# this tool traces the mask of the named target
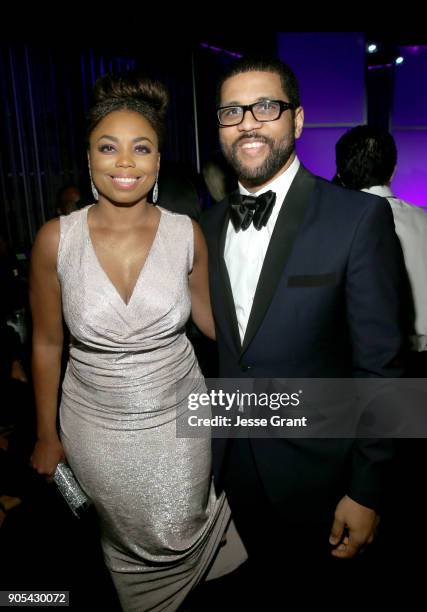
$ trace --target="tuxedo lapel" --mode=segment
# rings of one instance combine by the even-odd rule
[[[233,343],[238,353],[240,353],[241,347],[241,343],[235,307],[231,285],[227,268],[224,256],[226,239],[230,216],[228,205],[222,221],[221,231],[218,236],[218,254],[217,259],[219,267],[219,281],[221,301],[223,310],[225,304],[226,315],[224,323],[231,334]]]
[[[246,350],[259,328],[271,303],[278,284],[290,255],[307,207],[310,202],[316,178],[301,165],[291,185],[283,203],[272,234],[261,271],[242,347],[242,353]]]

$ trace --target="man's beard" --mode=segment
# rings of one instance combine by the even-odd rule
[[[240,138],[231,145],[231,147],[226,149],[222,143],[221,144],[224,156],[237,174],[239,180],[243,181],[247,185],[253,187],[264,184],[274,177],[287,162],[295,150],[295,139],[293,136],[289,138],[285,138],[276,144],[272,139],[264,136],[257,136],[253,139],[253,135],[248,134]],[[270,151],[262,164],[257,167],[250,168],[243,164],[238,156],[238,146],[245,141],[261,141],[270,146]]]

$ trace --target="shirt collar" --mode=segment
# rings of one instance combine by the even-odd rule
[[[394,195],[392,191],[389,186],[385,185],[377,185],[369,188],[362,189],[362,191],[371,194],[376,195],[382,197],[394,197]]]

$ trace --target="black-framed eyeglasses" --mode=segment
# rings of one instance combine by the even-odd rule
[[[285,110],[298,108],[295,104],[278,100],[267,100],[269,99],[247,105],[232,105],[217,108],[217,116],[220,126],[225,127],[234,126],[239,124],[243,121],[246,111],[250,111],[257,122],[266,122],[278,120]]]

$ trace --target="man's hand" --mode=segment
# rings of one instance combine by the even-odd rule
[[[26,383],[28,383],[28,379],[22,365],[19,360],[14,359],[12,363],[11,370],[11,378],[18,381]]]
[[[372,543],[379,521],[379,517],[375,511],[356,502],[346,495],[340,501],[337,506],[329,540],[330,544],[336,546],[331,553],[334,556],[340,558],[349,558],[353,557],[366,545]],[[348,529],[348,535],[343,536],[345,527]]]

